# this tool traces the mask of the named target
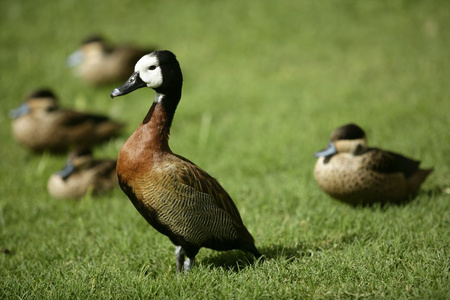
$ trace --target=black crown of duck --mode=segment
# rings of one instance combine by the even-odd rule
[[[205,247],[217,250],[240,249],[251,253],[257,257],[261,256],[254,244],[254,239],[245,226],[233,201],[217,180],[190,161],[172,152],[168,144],[170,129],[174,114],[181,97],[182,83],[182,74],[180,66],[174,54],[169,51],[156,51],[142,57],[135,66],[135,71],[124,85],[112,91],[111,97],[124,95],[142,87],[148,87],[156,90],[156,97],[144,120],[126,142],[119,153],[117,171],[120,186],[144,218],[157,230],[168,237],[176,246],[176,260],[178,273],[184,268],[186,275],[191,267],[200,248]]]
[[[355,205],[370,205],[376,203],[400,203],[405,201],[416,194],[420,187],[433,169],[419,169],[420,162],[396,153],[376,148],[369,148],[364,130],[354,124],[348,124],[338,128],[331,133],[330,142],[326,149],[315,154],[318,158],[314,171],[315,180],[321,188],[332,197],[347,203]]]

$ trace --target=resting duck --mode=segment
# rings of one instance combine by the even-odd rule
[[[80,148],[69,153],[67,162],[63,169],[58,172],[53,174],[49,179],[47,185],[47,189],[50,195],[56,198],[62,199],[69,198],[74,199],[84,197],[89,191],[93,195],[98,195],[106,192],[112,189],[118,185],[116,170],[116,160],[108,159],[94,159],[91,150],[86,148]]]
[[[93,85],[97,85],[120,82],[126,80],[133,71],[134,64],[144,55],[154,50],[152,49],[139,49],[132,46],[124,45],[116,46],[108,45],[102,37],[98,36],[94,36],[89,38],[82,42],[80,49],[68,57],[67,62],[68,67],[75,67],[74,71],[75,75],[80,77],[86,82]]]
[[[395,153],[375,148],[368,148],[365,132],[356,124],[348,124],[337,129],[332,133],[330,143],[326,149],[315,154],[318,159],[315,166],[314,175],[319,186],[332,197],[344,202],[354,205],[370,205],[376,203],[400,203],[415,195],[421,185],[433,169],[419,169],[420,162],[416,161]]]
[[[118,135],[124,126],[123,124],[112,120],[105,116],[79,112],[67,109],[59,108],[56,96],[49,90],[39,90],[28,96],[23,105],[16,109],[11,111],[10,115],[13,119],[12,128],[12,133],[17,142],[35,152],[41,152],[47,150],[51,152],[65,152],[72,146],[91,146],[105,141],[114,136]]]
[[[118,157],[117,172],[121,188],[148,223],[161,233],[167,236],[176,246],[175,254],[178,273],[184,268],[186,275],[190,269],[200,248],[205,247],[216,250],[225,250],[240,249],[251,253],[256,257],[262,256],[255,246],[253,237],[244,225],[237,208],[230,196],[216,180],[192,162],[172,152],[168,143],[169,134],[174,114],[181,97],[182,87],[182,74],[180,66],[174,54],[169,51],[156,51],[142,57],[136,64],[135,71],[124,85],[113,90],[111,97],[121,96],[146,86],[156,91],[156,97],[143,121],[122,147]]]

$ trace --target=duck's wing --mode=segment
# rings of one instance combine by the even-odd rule
[[[382,173],[395,173],[399,172],[403,173],[406,178],[410,177],[413,174],[419,169],[420,161],[413,160],[400,154],[396,153],[375,148],[372,148],[368,150],[369,156],[369,164],[372,170]]]
[[[103,159],[105,160],[98,160],[94,162],[93,168],[95,169],[94,186],[102,190],[108,190],[118,184],[116,172],[116,160]]]
[[[101,177],[104,177],[109,178],[111,174],[111,172],[115,171],[117,162],[116,160],[108,159],[103,159],[101,160],[97,160],[93,163],[98,175]]]
[[[234,220],[238,224],[244,226],[239,212],[235,204],[230,196],[215,178],[211,176],[206,172],[190,161],[180,156],[174,156],[179,159],[176,175],[177,184],[186,185],[201,193],[209,195],[211,199],[213,199],[215,205],[228,213]]]
[[[70,110],[63,110],[58,113],[57,125],[64,129],[64,130],[74,143],[88,143],[86,144],[98,143],[114,136],[118,135],[125,125],[124,124],[113,120],[106,116],[94,114],[83,113]]]
[[[81,125],[86,124],[100,124],[106,122],[114,122],[109,117],[102,115],[83,113],[71,110],[60,110],[60,120],[61,120],[60,124],[63,126],[72,127]]]

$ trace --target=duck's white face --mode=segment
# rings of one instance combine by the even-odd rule
[[[124,95],[129,93],[137,89],[147,86],[147,87],[155,89],[159,87],[163,84],[163,78],[162,71],[159,60],[155,52],[143,56],[136,64],[135,67],[135,71],[127,81],[121,87],[114,89],[111,93],[111,98]]]
[[[162,85],[163,81],[163,77],[161,68],[156,53],[152,53],[144,56],[136,63],[135,68],[135,72],[138,72],[141,79],[148,87],[153,88],[157,88]]]

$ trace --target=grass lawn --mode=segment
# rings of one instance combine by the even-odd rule
[[[423,1],[287,1],[176,1],[172,0],[98,1],[84,0],[34,1],[4,1],[0,13],[0,53],[2,106],[0,117],[0,255],[0,299],[177,299],[269,299],[273,298],[320,299],[450,299],[450,51],[450,2],[437,0]],[[64,164],[65,156],[32,155],[13,140],[8,112],[19,105],[30,91],[44,86],[53,89],[65,106],[107,114],[129,124],[122,136],[94,150],[98,157],[116,157],[123,143],[142,120],[154,97],[153,91],[142,89],[125,97],[110,100],[109,93],[116,86],[92,87],[75,78],[65,66],[65,59],[85,37],[100,32],[112,42],[128,41],[141,46],[152,46],[173,51],[179,59],[184,75],[183,96],[174,119],[170,143],[173,151],[190,159],[217,178],[232,196],[257,246],[267,259],[256,264],[240,251],[220,252],[202,249],[188,278],[176,275],[173,244],[148,225],[120,189],[98,198],[87,197],[79,201],[53,200],[46,192],[47,178]],[[314,152],[324,148],[333,129],[348,122],[355,122],[366,130],[370,143],[421,160],[423,168],[433,166],[435,170],[422,187],[416,199],[407,205],[355,209],[331,199],[319,189],[313,178]]]

